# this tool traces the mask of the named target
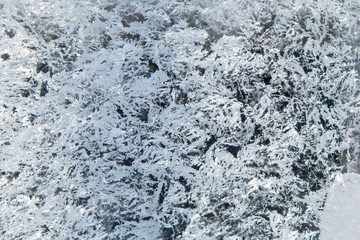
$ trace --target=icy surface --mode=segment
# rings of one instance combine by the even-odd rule
[[[360,187],[360,175],[352,173],[348,174],[340,175],[336,178],[334,185],[330,188],[324,210],[322,214],[320,228],[321,231],[320,240],[354,240],[359,239],[360,233]]]
[[[0,239],[99,239],[103,240],[244,239],[259,240],[282,239],[318,239],[320,235],[320,217],[326,201],[327,191],[338,173],[360,173],[360,135],[359,120],[360,92],[359,71],[360,47],[359,0],[278,0],[73,0],[2,0],[0,7]]]

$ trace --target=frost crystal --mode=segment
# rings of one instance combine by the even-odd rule
[[[320,235],[320,217],[324,207],[328,190],[337,175],[348,172],[360,174],[359,118],[360,28],[358,17],[360,6],[357,0],[278,0],[217,0],[79,0],[75,1],[59,0],[4,0],[0,5],[0,62],[2,69],[0,79],[0,239],[150,239],[260,239],[318,239]]]

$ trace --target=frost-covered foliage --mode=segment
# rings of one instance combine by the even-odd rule
[[[0,108],[0,235],[2,239],[279,239],[317,239],[319,235],[319,215],[324,205],[327,187],[338,172],[360,172],[360,164],[356,161],[360,155],[358,110],[360,98],[359,73],[360,24],[358,17],[360,6],[357,0],[282,0],[278,1],[222,0],[149,0],[73,0],[4,0],[0,5],[1,43]]]

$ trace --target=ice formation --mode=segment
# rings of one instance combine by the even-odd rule
[[[135,239],[208,239],[225,240],[316,239],[329,233],[329,216],[322,222],[323,211],[328,194],[338,175],[351,171],[352,176],[359,173],[359,115],[360,87],[359,83],[360,3],[356,0],[123,0],[2,0],[0,6],[0,239]]]

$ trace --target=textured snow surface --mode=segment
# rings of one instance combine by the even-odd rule
[[[330,188],[324,210],[322,214],[320,228],[321,232],[320,239],[327,240],[354,240],[359,239],[360,233],[360,187],[360,175],[352,173],[337,176],[334,185]]]
[[[0,239],[69,239],[132,240],[215,239],[268,240],[272,239],[315,240],[333,224],[329,216],[321,223],[320,218],[326,202],[327,192],[339,173],[360,173],[360,130],[359,126],[360,86],[359,78],[360,68],[360,2],[356,0],[216,0],[2,0],[0,7]]]

